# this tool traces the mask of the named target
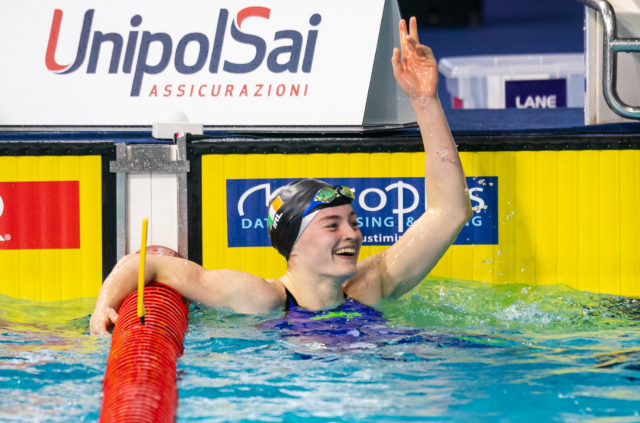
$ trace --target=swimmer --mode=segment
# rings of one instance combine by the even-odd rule
[[[468,192],[460,159],[437,94],[438,73],[436,61],[430,49],[419,43],[416,18],[411,18],[408,29],[405,20],[400,21],[399,27],[402,52],[396,48],[391,60],[396,80],[407,95],[413,107],[422,136],[425,153],[425,187],[428,198],[428,208],[393,245],[379,253],[358,261],[362,238],[352,206],[353,194],[347,186],[333,186],[318,180],[306,179],[293,182],[274,193],[269,208],[269,233],[273,246],[286,258],[286,273],[278,279],[269,279],[237,270],[209,270],[193,262],[177,257],[149,255],[146,259],[145,282],[156,281],[174,288],[189,301],[211,307],[227,307],[238,313],[255,314],[284,310],[292,304],[304,310],[321,312],[354,302],[374,307],[382,298],[397,298],[408,292],[426,277],[455,239],[472,214]],[[90,322],[91,334],[106,334],[115,323],[118,309],[127,295],[136,290],[139,258],[135,255],[128,255],[120,260],[103,283]]]

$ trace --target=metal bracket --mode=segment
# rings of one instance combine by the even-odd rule
[[[609,106],[614,112],[623,117],[633,119],[640,119],[640,106],[632,106],[625,103],[619,98],[617,91],[617,53],[635,53],[640,52],[640,39],[634,38],[617,38],[616,21],[615,13],[610,3],[606,0],[577,0],[587,6],[596,10],[600,15],[604,24],[603,41],[603,93],[605,100]]]
[[[154,172],[176,173],[189,172],[189,162],[185,160],[175,159],[175,152],[172,145],[126,145],[120,142],[117,146],[117,161],[110,161],[110,171],[113,173],[131,173]]]
[[[110,172],[116,173],[117,225],[117,258],[125,256],[127,233],[126,220],[126,173],[177,173],[177,178],[178,220],[177,224],[178,236],[178,251],[183,257],[188,258],[188,220],[187,197],[187,174],[190,170],[190,163],[186,159],[186,146],[184,136],[177,139],[177,145],[169,144],[131,144],[119,143],[116,147],[116,161],[110,161]]]

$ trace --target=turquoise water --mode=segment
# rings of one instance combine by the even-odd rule
[[[101,386],[111,339],[87,336],[89,317],[79,318],[92,310],[95,299],[90,299],[41,304],[34,302],[17,300],[0,295],[0,422],[55,422],[94,421],[98,420],[101,401]]]
[[[506,422],[554,421],[563,422],[640,422],[640,301],[576,291],[560,286],[535,288],[519,285],[492,286],[474,282],[447,280],[427,280],[406,298],[381,304],[381,309],[396,332],[419,330],[429,341],[406,343],[396,338],[327,346],[320,342],[300,343],[273,330],[264,331],[257,326],[268,317],[242,316],[223,311],[192,309],[190,330],[185,339],[185,354],[178,363],[179,422],[281,422],[399,422],[403,421]],[[99,415],[102,377],[109,348],[109,339],[86,336],[88,317],[72,319],[90,312],[93,300],[41,305],[0,297],[0,421],[95,421]]]

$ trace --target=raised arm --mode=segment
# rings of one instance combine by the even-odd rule
[[[284,293],[277,284],[247,273],[233,270],[208,270],[191,261],[174,257],[148,255],[145,267],[145,284],[153,281],[165,284],[176,290],[189,301],[213,307],[228,307],[239,313],[264,313],[281,307],[284,303]],[[99,294],[90,323],[91,334],[105,334],[116,322],[118,309],[126,297],[137,289],[139,255],[129,255],[120,260],[111,273],[105,280]]]
[[[409,32],[403,19],[399,25],[402,55],[399,49],[394,49],[392,64],[396,79],[409,98],[417,118],[425,151],[425,186],[427,198],[427,211],[413,223],[407,231],[396,243],[386,250],[361,262],[357,275],[345,284],[347,294],[363,302],[374,304],[384,297],[398,297],[409,291],[425,278],[442,256],[471,216],[471,209],[466,182],[457,149],[437,95],[438,74],[436,61],[430,48],[419,43],[416,18],[411,18]]]

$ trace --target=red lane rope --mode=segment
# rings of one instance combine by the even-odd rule
[[[184,350],[183,339],[188,323],[188,303],[172,288],[155,282],[147,285],[144,291],[145,313],[145,325],[140,324],[140,320],[137,316],[137,292],[130,294],[123,303],[120,309],[112,337],[112,342],[103,384],[103,402],[99,422],[175,422],[178,402],[176,379],[176,362]]]

